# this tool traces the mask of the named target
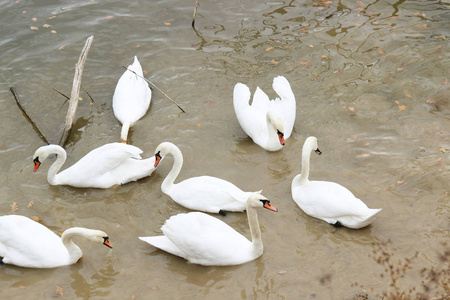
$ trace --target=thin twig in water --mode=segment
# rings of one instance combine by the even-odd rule
[[[196,0],[194,11],[193,17],[192,24],[191,24],[194,29],[195,27],[195,18],[196,20],[197,9],[199,5],[199,0]]]
[[[241,1],[242,0],[238,0],[238,1],[240,4],[242,8],[245,12],[247,12],[246,9]]]
[[[66,95],[59,91],[54,88],[52,89],[55,91],[66,98],[68,100],[70,100],[70,97],[66,96]]]
[[[23,113],[25,117],[31,124],[33,128],[44,141],[45,142],[48,144],[50,144],[46,137],[45,136],[39,129],[35,123],[34,123],[25,109],[20,102],[18,94],[16,92],[14,87],[10,87],[10,90],[14,97],[18,106]]]
[[[90,94],[89,93],[84,87],[81,83],[81,86],[83,89],[87,94],[91,100],[91,103],[94,103],[94,101]]]
[[[138,76],[142,78],[146,81],[151,84],[162,93],[170,100],[184,113],[186,113],[184,109],[175,101],[164,92],[160,89],[153,83],[149,80],[142,76],[141,76],[133,71],[124,66],[121,66],[124,68]]]

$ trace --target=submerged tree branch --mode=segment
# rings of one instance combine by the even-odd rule
[[[191,26],[195,29],[195,22],[197,11],[199,4],[199,0],[196,0],[194,11],[193,18]]]
[[[14,97],[18,106],[26,118],[32,126],[33,128],[44,141],[45,143],[50,144],[46,137],[45,136],[39,129],[37,126],[32,120],[29,115],[24,108],[21,103],[18,95],[15,90],[15,88],[11,86],[10,89],[10,90]]]
[[[153,86],[157,89],[162,93],[170,100],[184,113],[186,113],[184,109],[175,101],[164,92],[160,89],[153,83],[149,80],[142,76],[141,76],[132,70],[131,70],[124,66],[121,66],[124,68],[138,76],[142,78]]]
[[[94,36],[92,35],[87,39],[78,61],[75,67],[75,72],[69,105],[68,111],[66,117],[63,133],[59,142],[60,146],[64,147],[69,137],[75,120],[75,116],[78,105],[81,83],[82,74],[89,50],[93,41]]]

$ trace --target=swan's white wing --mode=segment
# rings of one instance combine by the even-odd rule
[[[174,244],[165,236],[152,236],[150,237],[139,237],[139,239],[155,247],[172,254],[181,257],[185,259],[189,259],[188,258],[185,253],[181,250]]]
[[[233,184],[229,182],[219,178],[208,176],[201,176],[187,179],[179,183],[174,185],[169,194],[174,201],[190,209],[214,213],[218,213],[220,210],[233,211],[244,211],[246,206],[246,202],[251,193],[249,192],[244,192]]]
[[[198,212],[193,212],[186,214],[179,214],[168,219],[162,228],[165,235],[170,240],[180,249],[185,253],[189,261],[200,264],[209,265],[225,265],[242,263],[242,260],[251,247],[250,241],[223,222],[206,214]]]
[[[12,264],[25,267],[52,267],[60,265],[69,259],[67,250],[63,245],[60,238],[54,233],[44,226],[26,217],[17,215],[0,216],[0,256],[4,257],[3,262],[8,264]]]
[[[254,142],[262,146],[267,142],[268,134],[266,115],[268,111],[264,108],[269,104],[264,102],[266,100],[261,100],[264,96],[268,99],[266,95],[257,87],[253,100],[252,105],[249,105],[250,97],[250,91],[248,87],[241,83],[237,83],[234,89],[233,100],[234,110],[239,123],[246,134],[252,138]]]
[[[289,138],[292,132],[295,121],[296,113],[296,101],[290,85],[286,78],[283,76],[279,76],[273,79],[273,88],[276,92],[280,98],[270,101],[268,110],[273,110],[281,119],[283,123],[284,129],[284,135],[285,139]]]

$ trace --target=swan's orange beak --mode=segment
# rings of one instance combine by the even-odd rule
[[[284,146],[285,144],[284,134],[278,130],[277,131],[277,132],[279,139],[281,145]]]
[[[104,243],[103,244],[110,248],[113,248],[112,244],[109,242],[109,238],[108,237],[104,237]]]
[[[277,212],[278,211],[275,207],[271,205],[269,201],[266,201],[264,204],[264,208]]]
[[[155,162],[154,167],[156,168],[160,162],[162,158],[160,154],[160,152],[159,152],[155,154]]]
[[[34,171],[35,173],[38,169],[41,163],[39,160],[39,157],[37,157],[33,160],[34,164]]]

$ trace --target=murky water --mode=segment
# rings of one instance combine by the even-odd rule
[[[190,26],[195,1],[1,1],[0,14],[1,23],[0,156],[0,213],[42,217],[42,223],[58,233],[74,225],[100,229],[109,233],[114,250],[79,240],[85,258],[76,265],[49,270],[26,269],[3,265],[0,269],[1,294],[3,299],[39,299],[53,297],[57,286],[63,289],[65,299],[174,299],[178,298],[251,299],[350,299],[365,288],[372,296],[387,290],[390,281],[382,266],[371,257],[374,242],[391,240],[389,251],[396,249],[395,260],[419,254],[401,282],[402,290],[418,286],[422,280],[419,269],[435,267],[449,237],[449,184],[450,118],[448,72],[450,65],[448,57],[450,30],[449,1],[242,1],[247,11],[243,10],[238,1],[201,2],[194,31]],[[87,95],[83,92],[65,166],[71,165],[93,148],[119,140],[121,124],[114,118],[111,102],[116,82],[134,55],[138,56],[148,78],[178,102],[188,113],[183,113],[159,92],[154,90],[150,111],[131,129],[130,142],[144,150],[144,157],[150,156],[161,141],[171,141],[179,146],[185,159],[179,180],[200,175],[212,175],[228,180],[249,191],[264,188],[263,194],[279,209],[279,213],[259,212],[265,250],[263,256],[247,264],[233,267],[200,267],[158,250],[138,240],[138,236],[158,235],[165,220],[175,214],[188,211],[160,192],[160,184],[172,166],[172,158],[167,158],[150,178],[107,190],[85,189],[48,185],[45,174],[51,163],[45,162],[37,173],[33,173],[32,156],[35,150],[44,144],[17,108],[9,89],[13,84],[33,119],[52,142],[58,143],[67,108],[62,97],[53,88],[70,95],[75,64],[86,39],[90,34],[95,36],[83,74],[83,85],[96,101],[91,106]],[[374,224],[362,230],[338,229],[305,215],[292,200],[290,192],[291,179],[301,171],[300,157],[303,141],[314,134],[324,155],[312,157],[310,178],[335,181],[347,187],[371,208],[384,208]],[[282,151],[269,153],[254,144],[239,127],[232,105],[232,89],[237,82],[244,82],[253,90],[259,85],[273,99],[272,78],[283,74],[290,82],[297,100],[297,117],[293,134]],[[245,235],[250,236],[245,214],[229,213],[223,220]]]

